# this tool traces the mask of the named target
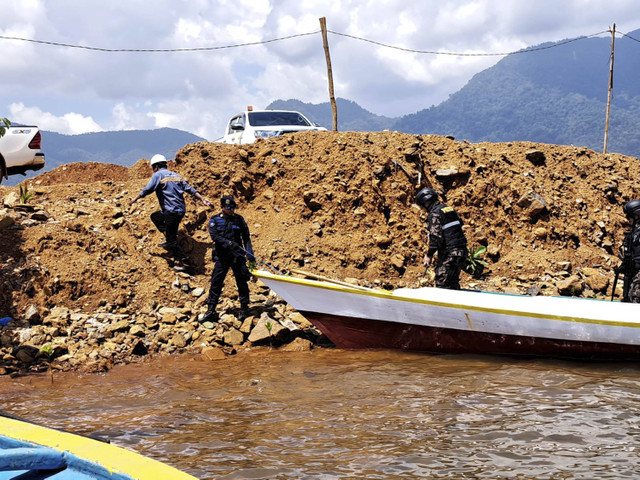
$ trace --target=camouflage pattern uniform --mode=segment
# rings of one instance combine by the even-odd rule
[[[466,238],[462,229],[462,221],[454,209],[435,201],[429,209],[428,216],[429,247],[427,255],[431,258],[437,253],[437,260],[435,268],[435,287],[460,290],[459,277],[467,255],[467,245]]]
[[[634,222],[632,227],[625,235],[622,252],[623,258],[622,270],[624,274],[624,286],[623,290],[625,293],[622,300],[623,302],[640,303],[640,222]]]

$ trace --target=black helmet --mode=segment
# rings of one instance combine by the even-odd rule
[[[438,199],[438,194],[433,188],[423,188],[416,194],[415,201],[418,205],[424,205],[427,203]]]
[[[640,199],[636,199],[628,202],[624,205],[623,210],[623,211],[627,217],[634,216],[640,216]]]
[[[221,207],[236,207],[237,205],[233,197],[231,196],[223,196],[221,199]]]

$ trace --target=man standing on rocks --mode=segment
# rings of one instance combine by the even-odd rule
[[[251,277],[246,261],[248,256],[250,261],[254,259],[249,229],[243,217],[235,213],[237,204],[232,196],[222,196],[221,201],[222,212],[212,217],[209,223],[209,232],[214,244],[213,256],[215,263],[211,278],[211,284],[207,304],[208,310],[199,323],[212,322],[218,322],[218,316],[216,312],[216,307],[223,287],[224,281],[229,269],[232,269],[236,281],[241,309],[238,319],[243,320],[248,316],[249,298],[249,292],[248,281]]]
[[[628,220],[632,223],[631,227],[625,234],[621,253],[622,259],[621,270],[624,275],[624,282],[622,302],[636,303],[640,303],[640,199],[628,201],[624,206],[623,210]]]
[[[130,201],[130,205],[153,192],[156,193],[160,206],[160,210],[153,213],[150,218],[159,231],[165,235],[165,241],[157,245],[171,252],[176,260],[186,261],[187,257],[177,241],[177,235],[180,223],[186,212],[186,205],[183,192],[187,192],[202,202],[207,208],[212,204],[203,197],[178,174],[167,169],[167,160],[163,155],[157,154],[150,159],[150,164],[153,174],[147,185],[143,188],[139,194]]]
[[[437,253],[437,261],[435,269],[435,287],[460,290],[459,280],[460,274],[468,253],[466,238],[462,228],[462,221],[454,209],[439,202],[437,191],[431,188],[422,188],[416,196],[415,202],[428,212],[428,234],[429,242],[428,251],[424,258],[424,265],[428,267],[432,262],[433,258]]]

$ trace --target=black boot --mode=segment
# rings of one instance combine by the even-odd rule
[[[216,325],[219,319],[218,315],[215,310],[215,307],[209,307],[207,311],[204,315],[199,322],[199,323],[203,324],[207,322],[210,322]]]
[[[241,321],[245,320],[249,315],[250,317],[249,308],[247,305],[242,305],[238,317],[239,320]]]

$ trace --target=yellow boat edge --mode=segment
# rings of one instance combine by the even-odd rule
[[[75,456],[97,464],[111,472],[124,474],[139,480],[198,480],[198,479],[166,464],[120,447],[86,437],[45,427],[15,419],[0,416],[0,434],[19,441],[29,442],[41,446],[49,447],[59,451],[67,452]]]

